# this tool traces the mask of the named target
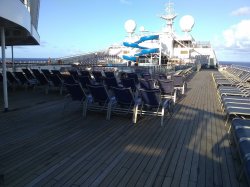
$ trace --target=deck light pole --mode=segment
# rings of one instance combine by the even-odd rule
[[[0,28],[1,30],[1,40],[2,56],[2,65],[3,81],[3,87],[4,103],[4,110],[5,112],[8,111],[8,99],[7,82],[6,67],[5,50],[5,31],[4,27],[2,27]]]

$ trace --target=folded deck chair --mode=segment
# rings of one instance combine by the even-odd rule
[[[109,120],[110,118],[112,106],[116,103],[115,98],[110,96],[106,88],[106,86],[102,85],[87,85],[92,97],[92,101],[88,107],[89,110],[99,111],[103,111],[106,110],[106,119]]]
[[[142,101],[141,103],[139,111],[141,115],[146,115],[161,116],[161,126],[163,126],[165,114],[166,112],[171,113],[172,111],[173,104],[172,103],[172,99],[167,99],[163,100],[161,97],[161,93],[159,89],[149,90],[140,89],[139,92]],[[134,115],[137,115],[138,113],[138,108],[137,108]],[[135,119],[137,118],[136,116]]]
[[[132,88],[124,88],[112,87],[112,88],[116,101],[115,105],[112,108],[111,112],[120,113],[126,114],[131,113],[133,114],[132,122],[135,123],[136,123],[137,119],[137,115],[134,111],[138,111],[138,106],[141,102],[141,100],[140,99],[135,97],[131,89]]]
[[[91,97],[87,95],[86,94],[83,89],[81,85],[78,83],[74,83],[76,84],[64,84],[68,92],[68,96],[67,94],[66,97],[71,97],[72,101],[80,101],[83,106],[83,113],[82,111],[83,117],[86,117],[86,114],[88,102],[92,101],[91,100]],[[67,104],[64,104],[64,110],[66,105]]]

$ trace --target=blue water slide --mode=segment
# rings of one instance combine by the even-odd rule
[[[159,39],[159,35],[148,35],[150,36],[145,36],[141,37],[138,41],[134,42],[135,43],[139,44],[139,43],[149,40],[158,40]]]
[[[134,61],[135,62],[136,61],[136,57],[135,56],[131,56],[123,55],[123,59],[130,61]]]
[[[142,52],[135,54],[135,56],[139,56],[147,54],[156,53],[160,52],[159,51],[159,49],[157,48],[153,48],[149,49],[144,49],[140,51]]]
[[[139,44],[135,42],[136,43],[123,42],[123,45],[127,47],[137,48],[144,49],[148,49],[145,47],[139,46]]]
[[[123,59],[132,61],[136,61],[136,58],[135,56],[139,56],[142,55],[146,54],[155,53],[159,52],[159,49],[158,48],[154,48],[150,49],[145,47],[140,46],[139,44],[142,42],[149,40],[155,40],[159,39],[159,35],[148,35],[150,36],[145,36],[141,37],[138,41],[131,43],[127,42],[123,42],[123,45],[127,47],[137,48],[142,49],[140,53],[134,54],[136,55],[134,56],[131,56],[123,55]]]
[[[150,36],[145,36],[141,37],[138,41],[131,43],[127,42],[123,42],[123,45],[127,47],[130,47],[144,49],[148,49],[145,47],[139,46],[140,43],[148,40],[154,40],[159,39],[159,35],[148,35]]]

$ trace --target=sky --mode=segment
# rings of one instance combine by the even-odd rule
[[[38,32],[40,36],[40,46],[24,46],[14,47],[14,58],[58,58],[73,55],[81,54],[105,49],[111,45],[117,43],[121,43],[125,38],[127,34],[124,28],[124,24],[127,20],[132,19],[137,23],[137,33],[142,25],[147,30],[154,32],[161,31],[166,22],[159,17],[165,13],[165,7],[169,0],[77,0],[40,0],[40,12],[39,17]],[[250,62],[250,0],[209,0],[205,1],[197,0],[171,0],[174,5],[174,9],[178,16],[175,20],[174,24],[175,30],[178,35],[182,35],[183,33],[180,28],[179,23],[180,18],[185,15],[193,15],[195,22],[191,35],[198,41],[210,41],[215,50],[218,61],[227,61]],[[11,56],[10,46],[6,51],[6,58]]]

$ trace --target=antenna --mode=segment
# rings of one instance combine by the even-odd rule
[[[166,14],[161,16],[160,17],[165,20],[166,20],[167,29],[166,27],[166,30],[165,28],[166,32],[173,33],[173,24],[175,17],[176,19],[177,14],[175,14],[173,6],[175,4],[173,3],[169,0],[169,1],[170,2],[166,3],[165,7],[166,6],[165,10]]]

